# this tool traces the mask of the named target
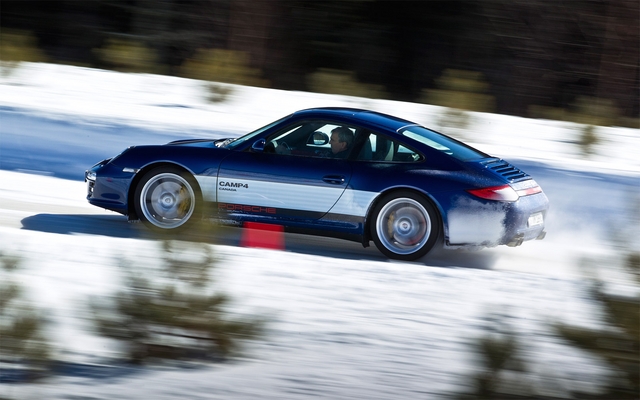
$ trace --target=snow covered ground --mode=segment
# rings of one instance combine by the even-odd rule
[[[235,298],[235,311],[271,316],[266,337],[248,344],[245,357],[230,363],[189,368],[164,367],[134,368],[109,364],[105,361],[115,353],[113,344],[91,334],[88,299],[112,296],[119,288],[118,261],[123,258],[149,267],[157,261],[158,244],[144,235],[144,227],[126,224],[125,218],[87,205],[82,172],[94,162],[112,156],[131,144],[162,143],[181,138],[234,136],[256,128],[296,110],[316,106],[344,106],[374,109],[437,128],[441,107],[398,102],[234,86],[228,101],[208,104],[203,82],[170,77],[120,73],[46,64],[26,64],[11,75],[0,77],[0,170],[0,250],[23,256],[25,267],[18,277],[38,306],[46,310],[57,356],[77,366],[37,384],[0,383],[0,397],[63,399],[201,399],[299,399],[312,397],[350,399],[448,398],[464,389],[474,368],[473,340],[500,325],[494,314],[501,315],[525,339],[539,377],[567,386],[588,385],[605,372],[594,359],[565,346],[549,333],[548,322],[561,321],[583,325],[598,324],[597,313],[585,292],[587,285],[577,266],[582,256],[608,260],[608,278],[622,290],[625,286],[624,277],[616,273],[616,250],[608,245],[613,233],[638,241],[638,221],[629,220],[630,197],[640,198],[640,131],[632,129],[597,128],[603,140],[592,157],[584,158],[575,142],[581,129],[574,124],[474,113],[470,129],[460,133],[464,140],[489,153],[513,161],[540,181],[551,201],[547,239],[512,248],[501,247],[473,253],[443,252],[412,264],[386,261],[373,249],[358,249],[359,245],[328,240],[309,241],[312,252],[298,245],[286,252],[246,248],[233,245],[213,245],[220,260],[216,268],[217,288]],[[342,257],[334,248],[342,246],[354,256]],[[304,240],[288,235],[286,241]]]

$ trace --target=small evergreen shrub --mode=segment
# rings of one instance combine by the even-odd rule
[[[210,82],[206,87],[208,93],[207,100],[212,103],[220,103],[225,102],[228,98],[233,92],[232,87],[222,84]]]
[[[261,71],[250,67],[249,56],[243,52],[220,49],[199,49],[193,57],[184,62],[180,69],[182,77],[213,82],[217,82],[241,85],[263,87],[269,87],[269,82],[261,78]],[[217,100],[220,96],[214,96]]]
[[[595,276],[591,278],[593,283],[589,295],[600,307],[604,314],[603,327],[594,329],[574,326],[559,322],[551,325],[551,332],[561,339],[567,344],[578,348],[599,358],[610,372],[601,382],[597,382],[600,390],[592,392],[561,389],[566,398],[609,400],[637,399],[640,389],[640,252],[628,242],[622,241],[618,247],[623,268],[628,273],[635,288],[635,295],[622,295],[606,290],[604,283]],[[513,333],[497,335],[487,335],[477,341],[477,351],[481,358],[480,372],[472,377],[473,392],[460,395],[461,399],[545,399],[558,398],[558,388],[564,388],[565,384],[550,379],[534,381],[530,374],[526,374],[526,369],[531,360],[523,357],[522,347],[518,343],[518,337]],[[616,260],[605,259],[601,260],[589,259],[583,261],[583,265],[597,266],[602,265],[608,268],[616,264]],[[631,217],[632,222],[637,224],[639,219]],[[579,374],[580,370],[572,373]],[[555,394],[550,396],[544,393]]]
[[[640,122],[637,118],[622,117],[614,101],[607,99],[585,96],[580,96],[567,108],[563,108],[534,105],[529,106],[528,113],[531,118],[547,119],[552,120],[565,121],[588,125],[603,126],[621,126],[635,128],[640,128],[639,124]]]
[[[471,117],[468,111],[483,112],[492,112],[495,108],[495,101],[493,96],[486,94],[489,88],[481,73],[469,71],[447,69],[440,78],[436,80],[436,89],[423,89],[419,102],[447,107],[439,117],[437,124],[443,131],[458,136],[465,136],[460,132],[467,129],[471,123]]]
[[[488,332],[474,343],[473,347],[479,358],[480,363],[470,382],[471,390],[458,396],[459,400],[488,399],[534,398],[529,396],[534,393],[531,383],[525,378],[528,374],[527,363],[522,351],[522,344],[520,338],[506,322],[507,315],[490,314],[487,319],[493,322],[488,328]]]
[[[599,136],[595,133],[596,127],[592,125],[585,125],[580,131],[580,135],[578,139],[578,143],[580,147],[583,154],[588,156],[596,152],[594,147],[600,142]]]
[[[613,126],[619,118],[620,113],[612,100],[583,96],[579,96],[572,105],[569,116],[573,122],[589,125],[606,126]]]
[[[320,69],[307,76],[307,85],[312,92],[320,93],[335,94],[367,98],[389,98],[383,87],[379,85],[367,84],[359,82],[353,72],[349,71],[330,69]]]
[[[446,108],[439,117],[437,123],[438,126],[447,131],[451,131],[451,127],[457,130],[466,130],[470,126],[471,122],[471,117],[468,112],[459,109],[453,108]],[[456,133],[454,132],[448,132],[451,133]]]
[[[495,101],[494,97],[486,93],[489,89],[489,85],[485,82],[482,74],[478,72],[448,69],[443,72],[441,77],[436,80],[436,89],[422,89],[422,95],[419,100],[423,103],[437,105],[461,110],[481,112],[493,112],[495,109]]]
[[[93,50],[97,57],[116,71],[136,73],[156,73],[160,72],[157,55],[153,50],[148,48],[142,43],[134,40],[120,39],[108,39],[103,47]]]
[[[48,60],[45,54],[38,48],[35,36],[29,32],[2,28],[0,31],[0,70],[3,76],[9,76],[21,62],[43,62]]]
[[[123,345],[125,356],[130,362],[138,364],[170,360],[188,361],[192,360],[215,361],[224,359],[240,350],[242,340],[253,339],[260,335],[264,320],[256,318],[240,320],[231,319],[225,310],[231,300],[227,295],[210,292],[212,282],[211,271],[215,261],[210,246],[202,243],[171,241],[164,241],[161,247],[163,255],[160,268],[143,273],[131,267],[124,266],[125,274],[124,287],[111,302],[93,303],[97,331],[100,335],[116,340]]]
[[[13,366],[16,377],[21,380],[28,380],[40,377],[47,373],[50,367],[51,357],[51,347],[44,334],[44,321],[37,309],[30,305],[29,301],[25,298],[22,287],[17,284],[13,273],[20,269],[20,258],[0,253],[0,362]]]
[[[604,312],[606,325],[600,329],[593,329],[577,327],[562,323],[555,324],[555,331],[570,344],[596,356],[602,360],[612,373],[610,379],[604,383],[604,393],[595,396],[589,393],[575,393],[576,396],[603,399],[637,399],[640,391],[640,295],[637,294],[640,290],[640,251],[628,248],[622,254],[623,266],[629,274],[635,281],[636,290],[636,296],[624,296],[607,291],[603,283],[596,279],[591,290],[591,298],[595,300]]]

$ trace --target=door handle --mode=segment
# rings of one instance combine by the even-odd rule
[[[344,183],[345,182],[345,178],[344,176],[336,175],[327,175],[322,178],[323,181],[327,183],[340,185]]]

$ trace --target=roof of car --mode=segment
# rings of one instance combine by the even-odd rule
[[[358,121],[366,122],[372,124],[383,126],[394,131],[408,125],[415,125],[415,123],[407,120],[382,113],[374,111],[354,108],[328,107],[324,108],[312,108],[298,111],[294,114],[303,115],[308,114],[315,117],[320,116],[328,116],[348,118]]]

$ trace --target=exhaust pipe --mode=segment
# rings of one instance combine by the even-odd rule
[[[523,243],[524,239],[524,235],[522,234],[520,234],[515,237],[509,242],[508,241],[507,246],[511,247],[515,247],[519,246]]]

